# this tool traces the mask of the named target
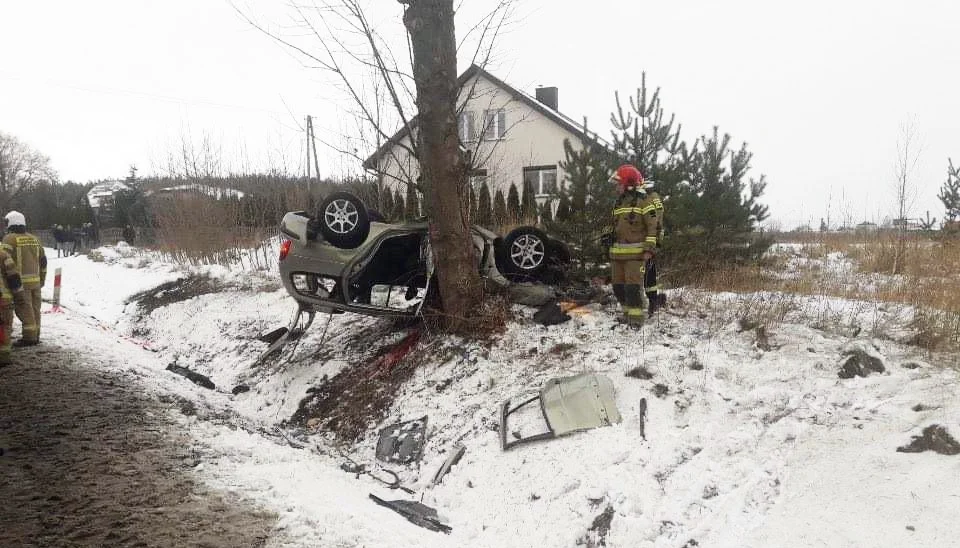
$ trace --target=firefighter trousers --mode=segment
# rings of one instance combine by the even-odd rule
[[[616,297],[621,306],[624,316],[628,323],[642,323],[645,317],[647,305],[644,291],[645,267],[645,261],[637,256],[636,260],[623,260],[615,259],[611,261],[613,290]]]
[[[35,342],[39,341],[40,331],[40,323],[41,289],[38,287],[33,289],[24,289],[19,295],[15,297],[15,312],[22,325],[22,338],[28,342]]]

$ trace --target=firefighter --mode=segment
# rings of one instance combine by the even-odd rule
[[[12,332],[14,313],[14,304],[15,296],[22,295],[23,291],[21,280],[15,262],[6,251],[0,248],[0,367],[11,364]]]
[[[23,292],[15,300],[15,311],[22,324],[22,338],[13,344],[15,346],[30,346],[39,344],[40,324],[41,289],[45,282],[47,262],[43,247],[35,236],[26,232],[26,224],[24,214],[12,210],[6,215],[7,233],[2,240],[0,247],[9,254],[15,263],[23,286]]]
[[[610,179],[618,184],[619,196],[614,207],[613,216],[613,240],[610,250],[613,289],[616,297],[621,306],[626,323],[633,326],[642,326],[647,311],[646,296],[644,291],[645,275],[645,263],[654,256],[657,243],[657,232],[659,225],[659,210],[648,199],[641,173],[632,165],[626,164],[619,167]]]
[[[663,243],[664,229],[664,206],[661,198],[655,190],[653,182],[648,181],[643,185],[647,196],[642,207],[653,206],[657,212],[657,220],[656,241],[653,256],[645,263],[645,273],[644,290],[648,303],[648,316],[653,314],[665,305],[665,294],[660,293],[660,287],[658,283],[659,257]]]

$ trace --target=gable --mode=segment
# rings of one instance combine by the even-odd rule
[[[533,97],[507,84],[476,65],[473,65],[459,77],[460,95],[458,107],[462,110],[467,110],[479,113],[474,121],[475,127],[478,131],[483,127],[482,112],[486,110],[494,110],[503,109],[514,114],[514,120],[519,118],[547,126],[551,129],[562,133],[563,137],[576,141],[585,140],[602,143],[601,139],[594,133],[588,134],[580,124],[541,103]],[[415,115],[406,128],[401,129],[364,161],[362,165],[365,169],[374,169],[381,158],[402,142],[409,143],[411,129],[415,133],[420,118]],[[507,119],[506,123],[508,130],[512,123]]]

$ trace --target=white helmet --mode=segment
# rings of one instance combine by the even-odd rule
[[[5,217],[7,222],[7,226],[26,226],[25,218],[23,214],[17,211],[10,211]]]

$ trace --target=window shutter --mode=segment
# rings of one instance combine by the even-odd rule
[[[504,108],[497,111],[497,131],[496,138],[503,138],[506,130],[505,112]]]

